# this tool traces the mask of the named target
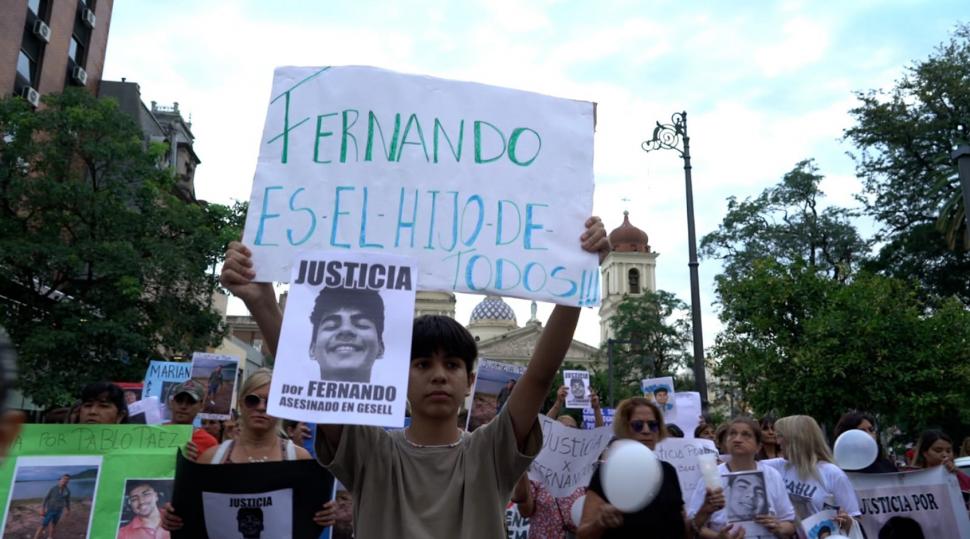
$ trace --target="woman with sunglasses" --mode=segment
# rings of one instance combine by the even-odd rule
[[[687,523],[683,508],[683,501],[676,470],[668,463],[661,461],[663,476],[660,490],[652,502],[636,513],[623,513],[607,501],[602,486],[599,469],[595,472],[590,482],[577,535],[581,539],[644,537],[646,533],[652,538],[664,539],[669,538],[683,539],[686,535]],[[666,434],[662,414],[654,403],[640,396],[621,401],[615,412],[613,427],[616,438],[638,441],[653,450]]]
[[[729,421],[726,437],[730,461],[719,465],[718,470],[721,477],[722,489],[708,490],[704,481],[698,482],[688,504],[688,513],[693,528],[698,537],[709,539],[733,538],[742,536],[747,538],[764,537],[789,537],[795,533],[795,512],[787,493],[785,485],[780,474],[773,468],[755,460],[762,445],[763,435],[759,424],[750,418],[739,417]],[[763,475],[767,507],[757,512],[753,522],[729,524],[729,511],[725,509],[726,502],[724,492],[728,491],[730,472],[761,471]]]
[[[896,465],[887,457],[879,436],[874,416],[868,413],[854,410],[846,413],[840,418],[835,428],[834,439],[836,440],[848,430],[862,430],[871,436],[876,442],[878,451],[876,460],[867,467],[856,471],[856,473],[893,473],[898,472]]]
[[[266,368],[260,368],[252,373],[243,383],[240,392],[242,405],[238,420],[240,430],[238,436],[209,449],[200,455],[198,462],[203,464],[252,463],[276,462],[287,460],[307,460],[313,457],[303,448],[297,446],[290,441],[280,438],[280,420],[267,414],[268,396],[273,372]],[[181,518],[175,513],[171,503],[166,503],[162,513],[162,528],[172,531],[181,529],[183,525]],[[321,526],[333,525],[336,507],[333,501],[326,503],[323,508],[314,515],[314,522]]]
[[[761,448],[756,458],[758,460],[764,460],[781,457],[781,449],[776,437],[775,426],[776,419],[774,415],[768,414],[761,419],[759,424],[762,434],[762,441]]]

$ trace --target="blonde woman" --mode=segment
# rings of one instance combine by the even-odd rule
[[[208,449],[199,456],[198,463],[205,464],[250,463],[276,462],[287,460],[307,460],[312,458],[306,450],[280,437],[280,420],[267,414],[268,396],[273,372],[266,368],[260,368],[253,372],[240,387],[239,398],[241,409],[238,421],[240,430],[236,439],[229,439],[214,447]],[[182,529],[183,521],[175,512],[170,502],[163,509],[163,528],[171,531]],[[326,503],[323,508],[314,515],[314,521],[321,526],[333,525],[336,505],[332,501]]]
[[[662,486],[656,497],[649,505],[637,512],[625,514],[608,502],[604,494],[598,469],[591,478],[577,535],[580,539],[595,538],[641,537],[648,529],[650,537],[683,539],[686,535],[687,525],[683,508],[683,499],[676,471],[671,464],[661,461],[663,473]],[[616,438],[638,441],[652,450],[666,435],[663,417],[656,404],[642,397],[634,397],[621,402],[616,410],[613,427]]]
[[[827,509],[826,505],[833,506],[838,509],[838,518],[840,526],[847,531],[851,526],[853,517],[860,515],[859,504],[853,487],[845,473],[833,463],[834,459],[818,424],[811,416],[795,415],[778,419],[774,425],[777,440],[785,457],[762,460],[764,464],[774,467],[782,475],[789,494],[800,497],[810,505],[813,512],[817,512]]]

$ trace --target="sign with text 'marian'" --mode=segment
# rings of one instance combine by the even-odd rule
[[[489,293],[575,305],[597,305],[601,300],[596,256],[581,249],[579,238],[592,209],[594,104],[473,83],[402,74],[370,67],[281,67],[276,70],[261,143],[243,241],[252,249],[257,281],[288,281],[292,259],[298,251],[343,249],[377,251],[417,257],[420,270],[418,289]]]
[[[0,469],[0,508],[2,512],[2,537],[35,537],[41,527],[56,526],[55,537],[73,537],[112,538],[125,533],[132,521],[157,522],[160,507],[171,498],[171,485],[175,470],[175,452],[190,440],[192,426],[40,424],[26,424]]]

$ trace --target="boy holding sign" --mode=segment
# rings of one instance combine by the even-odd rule
[[[459,410],[474,381],[473,366],[478,353],[473,337],[456,320],[442,316],[424,316],[414,321],[407,396],[412,408],[412,423],[406,430],[391,432],[375,427],[344,425],[320,425],[317,438],[317,456],[354,495],[356,537],[363,539],[398,536],[419,537],[502,537],[504,509],[515,483],[541,448],[541,431],[536,417],[570,345],[579,315],[579,308],[556,305],[528,366],[497,418],[469,435],[456,427]],[[276,351],[283,319],[271,283],[255,283],[250,249],[238,243],[231,243],[221,277],[222,284],[246,303],[260,327],[270,349]],[[587,220],[581,242],[584,249],[604,257],[610,248],[602,222],[594,217]]]

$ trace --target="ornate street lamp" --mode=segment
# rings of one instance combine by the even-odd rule
[[[708,408],[708,400],[701,319],[701,310],[693,201],[689,141],[687,130],[687,112],[680,112],[672,115],[670,124],[657,123],[651,140],[644,141],[641,147],[646,152],[657,150],[675,150],[684,161],[688,230],[690,282],[694,357],[694,373],[697,389],[700,394],[703,410]]]

